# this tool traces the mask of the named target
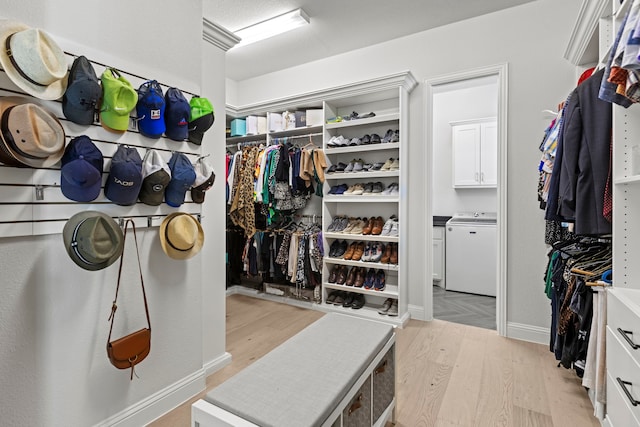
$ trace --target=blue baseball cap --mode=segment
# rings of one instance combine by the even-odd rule
[[[95,200],[98,196],[101,189],[104,159],[103,155],[88,136],[82,135],[71,140],[67,146],[61,161],[61,188],[62,192],[68,199],[80,202],[87,202]]]
[[[165,101],[161,87],[155,79],[142,84],[138,90],[138,101],[136,106],[138,129],[143,136],[156,139],[160,138],[166,129],[164,116],[165,112]]]
[[[165,120],[166,128],[165,135],[173,140],[180,141],[186,140],[188,136],[188,127],[191,111],[190,105],[180,90],[176,88],[168,88],[165,97]]]
[[[131,205],[136,203],[143,179],[142,174],[142,160],[138,152],[135,148],[120,144],[112,159],[108,178],[105,184],[105,196],[110,200],[119,205]]]
[[[182,153],[174,152],[168,163],[171,173],[171,180],[165,190],[165,200],[168,205],[174,207],[178,207],[184,203],[186,193],[194,183],[196,178],[196,173],[194,167],[186,155]]]

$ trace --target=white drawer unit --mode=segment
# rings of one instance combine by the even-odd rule
[[[607,413],[606,417],[611,426],[640,426],[640,290],[617,288],[608,291],[607,310]]]

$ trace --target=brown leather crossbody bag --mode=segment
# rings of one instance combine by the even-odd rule
[[[125,221],[124,238],[124,243],[126,243],[127,230],[130,224],[133,231],[134,240],[135,244],[143,296],[148,327],[144,328],[115,340],[111,342],[111,338],[117,305],[116,302],[120,285],[124,255],[124,249],[120,262],[116,292],[112,306],[111,314],[109,318],[111,324],[107,344],[107,351],[108,357],[113,366],[119,369],[131,369],[131,381],[135,373],[134,367],[146,358],[150,352],[151,330],[150,319],[143,279],[134,221],[129,219]]]

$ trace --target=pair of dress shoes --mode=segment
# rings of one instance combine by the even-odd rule
[[[358,309],[362,308],[365,304],[366,300],[364,294],[342,291],[334,291],[329,294],[326,300],[326,304],[340,305],[344,307],[349,307],[354,309]]]
[[[348,244],[346,240],[336,240],[331,244],[329,252],[329,257],[335,258],[339,258],[342,257],[347,250],[348,248]]]

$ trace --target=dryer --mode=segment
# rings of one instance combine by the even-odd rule
[[[446,224],[446,289],[456,291],[496,297],[497,281],[497,244],[496,229],[497,217],[496,213],[475,212],[461,212],[455,214]]]

